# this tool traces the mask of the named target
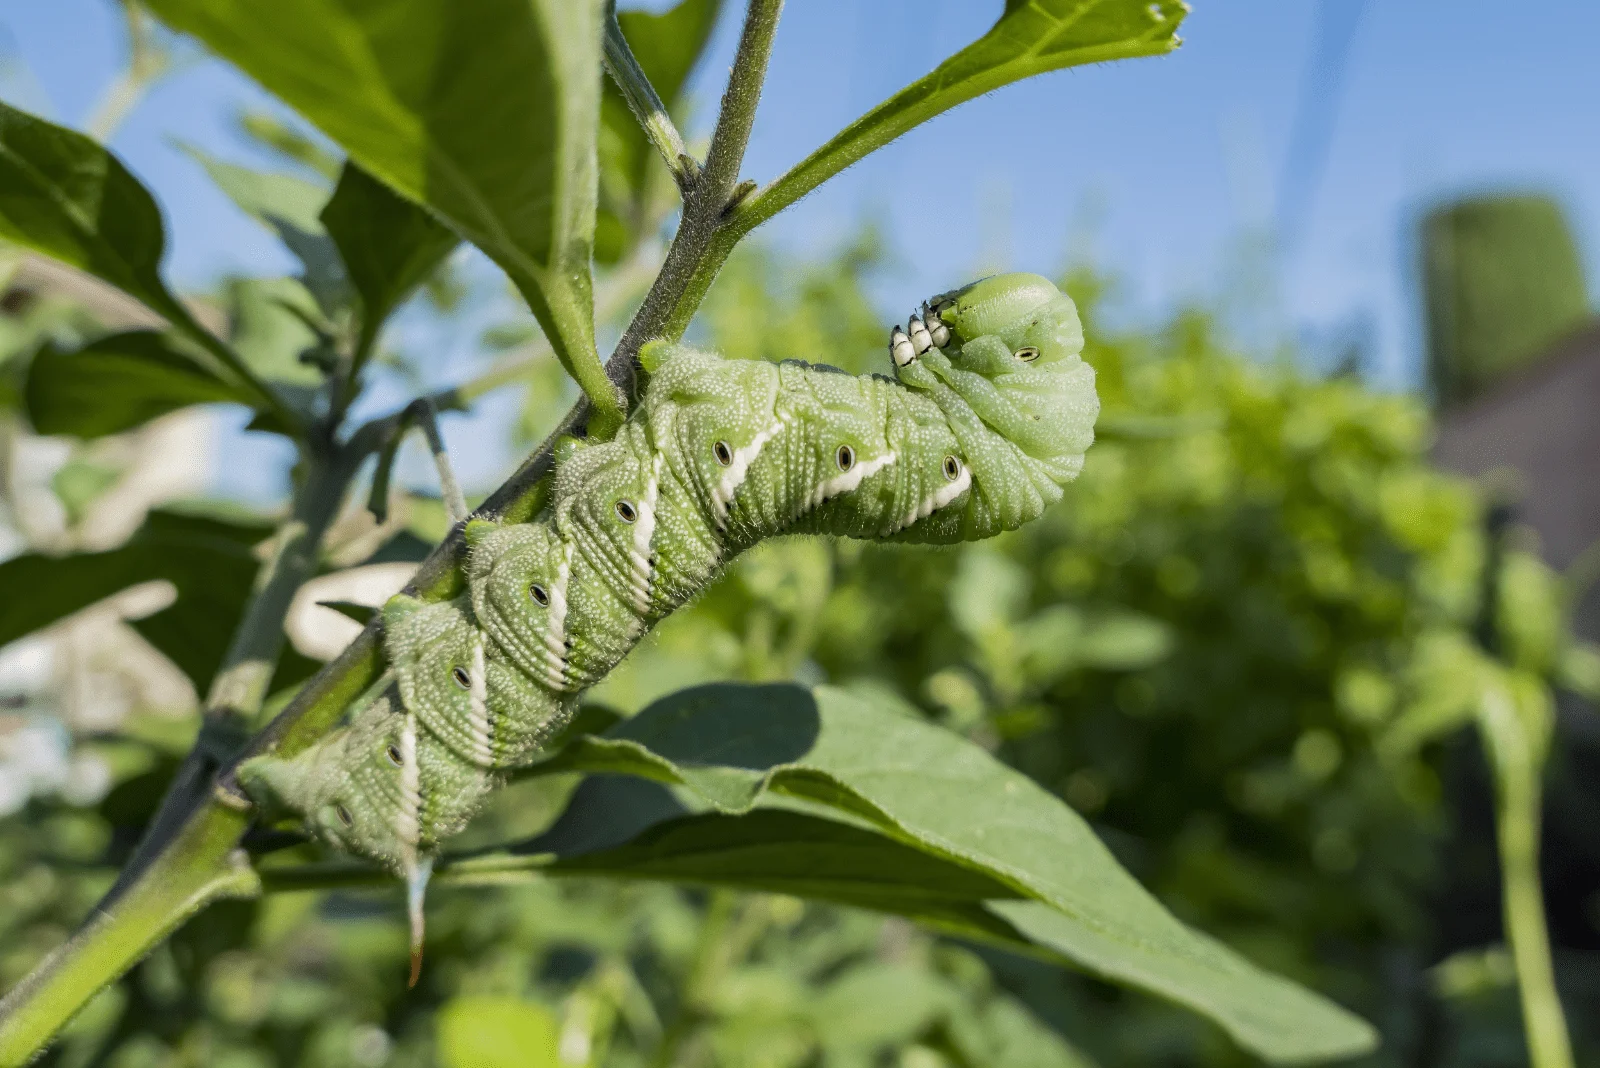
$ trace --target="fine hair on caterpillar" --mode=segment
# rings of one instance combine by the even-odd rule
[[[462,828],[509,769],[530,764],[571,717],[582,692],[602,679],[652,626],[700,591],[731,558],[769,536],[796,532],[941,545],[980,539],[1027,524],[1057,499],[1082,466],[1098,411],[1092,369],[1080,359],[1082,331],[1073,301],[1042,276],[1010,273],[929,299],[888,342],[894,375],[853,376],[824,365],[732,360],[680,344],[651,342],[640,355],[650,379],[638,405],[611,441],[561,448],[546,505],[529,523],[468,523],[465,593],[434,604],[401,594],[384,606],[384,649],[392,669],[326,737],[292,757],[260,756],[240,766],[239,782],[269,817],[292,816],[318,839],[386,866],[407,881],[413,933],[413,982],[420,949],[422,895],[440,843]]]

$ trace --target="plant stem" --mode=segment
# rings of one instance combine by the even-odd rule
[[[647,137],[663,158],[680,190],[684,190],[695,178],[698,169],[665,106],[634,55],[616,18],[615,5],[611,2],[606,9],[603,54],[606,68]]]
[[[1530,1061],[1533,1068],[1573,1068],[1573,1055],[1554,976],[1539,868],[1539,842],[1542,817],[1542,775],[1554,720],[1549,692],[1540,682],[1538,696],[1516,692],[1503,681],[1485,686],[1478,703],[1477,727],[1492,769],[1495,786],[1497,845],[1501,867],[1503,922],[1514,962]],[[1508,534],[1515,515],[1507,505],[1492,507],[1484,518],[1489,552],[1484,568],[1478,639],[1488,653],[1500,659],[1504,642],[1497,623],[1502,600]]]
[[[103,144],[109,141],[111,136],[155,82],[172,68],[172,58],[152,34],[149,16],[135,1],[123,4],[129,43],[129,57],[126,66],[98,100],[85,124],[85,133]]]
[[[691,281],[701,274],[714,240],[727,222],[742,161],[757,109],[783,0],[749,0],[739,46],[702,174],[685,192],[682,219],[659,274],[608,363],[608,373],[635,398],[637,391],[635,368],[637,355],[644,342],[656,337],[679,338],[688,321],[677,315]],[[726,252],[714,258],[718,268],[726,258]],[[709,286],[709,278],[699,292]]]
[[[1484,740],[1498,751],[1492,754],[1497,780],[1497,840],[1502,877],[1502,900],[1506,935],[1514,961],[1530,1062],[1533,1068],[1572,1068],[1574,1062],[1564,1015],[1554,976],[1539,868],[1539,843],[1542,803],[1538,759],[1529,745],[1516,744],[1524,735],[1507,724],[1517,715],[1507,694],[1497,691],[1485,697]]]

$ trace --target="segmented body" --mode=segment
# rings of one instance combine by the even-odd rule
[[[1082,335],[1072,302],[1042,277],[1023,275],[990,279],[934,301],[890,338],[896,377],[852,376],[827,367],[731,360],[682,345],[651,345],[643,359],[652,376],[641,403],[612,441],[574,448],[558,465],[547,507],[532,523],[469,523],[466,592],[453,601],[429,604],[401,595],[384,608],[385,642],[394,680],[352,711],[348,724],[297,757],[261,757],[241,768],[240,780],[258,800],[297,813],[314,833],[345,849],[372,857],[418,882],[439,843],[463,825],[506,769],[527,764],[568,720],[582,691],[602,679],[653,625],[700,591],[728,560],[765,537],[795,531],[940,544],[982,538],[1028,522],[1055,500],[1082,465],[1097,410],[1092,371],[1078,358]]]

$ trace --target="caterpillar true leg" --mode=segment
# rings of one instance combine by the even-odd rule
[[[902,328],[897,325],[891,331],[889,346],[892,361],[897,368],[903,368],[911,364],[919,354],[910,338]]]

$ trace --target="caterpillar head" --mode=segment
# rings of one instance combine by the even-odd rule
[[[889,342],[897,376],[905,386],[929,396],[943,411],[957,440],[952,471],[969,471],[973,492],[965,497],[960,520],[948,514],[907,530],[905,538],[935,540],[973,539],[1014,528],[1036,517],[1080,470],[1098,412],[1093,369],[1079,359],[1084,337],[1074,302],[1046,278],[1031,274],[1008,274],[988,278],[927,302],[927,321],[913,320],[911,333],[896,331]]]
[[[1083,332],[1074,303],[1049,280],[1036,274],[1014,273],[990,277],[929,301],[929,310],[949,328],[952,338],[945,351],[954,366],[990,374],[1015,371],[1015,363],[990,367],[985,354],[976,353],[963,360],[968,341],[992,336],[1002,341],[1014,361],[1025,366],[1041,367],[1075,359],[1082,352]]]

